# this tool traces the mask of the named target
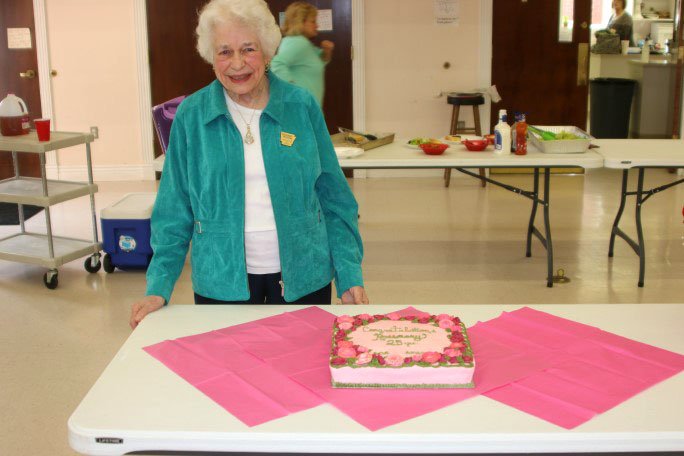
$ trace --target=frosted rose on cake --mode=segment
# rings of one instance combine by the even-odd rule
[[[368,364],[373,358],[371,354],[367,352],[364,352],[359,354],[356,360],[356,364],[362,365],[364,364]]]
[[[449,357],[456,357],[461,355],[461,351],[453,348],[449,348],[444,351],[444,354]]]
[[[430,363],[434,363],[438,362],[441,358],[441,354],[436,352],[426,352],[422,354],[422,361],[425,362]]]
[[[351,322],[350,323],[354,321],[354,318],[348,315],[344,315],[337,317],[336,321],[339,323],[347,322]]]
[[[343,365],[347,364],[347,363],[346,359],[340,357],[336,357],[330,360],[333,365]]]
[[[398,367],[403,365],[404,363],[404,357],[400,355],[392,354],[393,355],[388,355],[385,359],[386,365],[388,365],[394,367]]]
[[[343,330],[346,330],[344,331],[351,329],[353,326],[353,324],[354,323],[345,321],[346,322],[339,323],[338,327]]]
[[[343,358],[354,358],[358,355],[355,349],[351,347],[342,347],[338,349],[337,355]]]
[[[399,314],[393,312],[386,315],[388,319],[393,320],[391,321],[396,321],[400,319],[401,318]]]
[[[450,320],[442,319],[443,320],[439,320],[438,325],[440,328],[447,329],[453,329],[456,325],[452,322],[454,321]]]

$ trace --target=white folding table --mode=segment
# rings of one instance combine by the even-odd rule
[[[424,154],[421,150],[406,144],[406,139],[397,139],[394,143],[369,150],[357,157],[339,160],[341,167],[349,169],[433,169],[454,168],[463,173],[498,186],[527,198],[533,202],[528,226],[526,244],[526,256],[530,258],[532,236],[536,236],[547,251],[547,287],[553,287],[553,250],[549,215],[550,207],[550,177],[552,168],[600,168],[603,164],[603,158],[591,150],[584,153],[572,154],[547,154],[539,151],[530,143],[527,154],[521,156],[510,154],[500,156],[489,150],[481,152],[468,152],[463,145],[452,146],[441,155],[433,156]],[[473,168],[533,168],[532,183],[532,190],[525,190],[470,171]],[[534,225],[539,204],[543,209],[543,233]],[[539,190],[539,173],[543,171],[543,197]]]
[[[72,448],[81,453],[95,455],[116,455],[137,451],[194,451],[301,453],[450,453],[556,453],[661,452],[684,451],[684,377],[681,373],[658,384],[572,430],[567,430],[483,396],[478,396],[419,417],[373,432],[362,426],[329,404],[322,405],[250,428],[237,419],[144,351],[143,347],[166,340],[226,327],[297,309],[304,306],[214,306],[170,305],[148,316],[130,336],[68,420],[69,441]],[[539,305],[530,307],[679,353],[684,353],[684,304],[609,304],[605,305]],[[497,317],[503,312],[515,310],[521,306],[491,305],[416,305],[421,310],[435,314],[448,313],[460,316],[468,326]],[[323,306],[334,314],[386,313],[406,306],[339,306]]]
[[[645,275],[645,249],[641,216],[642,205],[650,197],[664,190],[682,183],[684,179],[680,179],[651,189],[644,189],[644,179],[646,168],[679,168],[684,167],[684,141],[679,140],[657,139],[600,139],[593,142],[598,146],[597,150],[604,159],[604,168],[623,169],[620,205],[611,232],[609,246],[609,257],[613,257],[615,236],[618,236],[626,241],[639,257],[640,264],[638,286],[643,288]],[[618,227],[625,207],[627,196],[635,196],[635,215],[637,238],[636,242]],[[628,191],[628,175],[631,168],[638,169],[636,190]]]

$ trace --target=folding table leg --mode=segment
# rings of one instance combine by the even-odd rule
[[[528,195],[533,201],[533,205],[528,226],[526,249],[526,256],[531,258],[531,244],[532,236],[535,235],[546,249],[547,253],[547,287],[553,287],[553,252],[551,236],[549,204],[550,184],[550,168],[544,168],[544,195],[543,199],[539,199],[539,168],[534,168],[534,174],[533,191]],[[544,235],[534,226],[537,210],[537,205],[543,204],[544,231]]]
[[[545,233],[547,256],[547,287],[553,287],[553,251],[551,235],[550,220],[550,198],[549,194],[550,190],[550,168],[544,168],[544,198],[543,202],[544,208]]]
[[[612,227],[611,231],[608,256],[612,258],[614,255],[614,248],[615,238],[619,231],[619,228],[618,228],[621,217],[625,207],[627,192],[628,174],[629,170],[624,168],[623,173],[621,195],[620,205],[615,219]]]
[[[539,184],[539,168],[534,168],[533,186],[532,201],[533,202],[532,209],[528,226],[526,249],[526,257],[531,257],[531,245],[532,237],[534,230],[534,221],[535,221],[538,202]]]
[[[643,188],[645,168],[639,168],[638,180],[636,198],[636,208],[635,212],[638,247],[639,263],[640,265],[638,287],[644,287],[645,265],[645,250],[643,232],[641,218],[641,208],[644,201],[643,196]]]

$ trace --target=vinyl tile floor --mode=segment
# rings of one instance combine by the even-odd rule
[[[436,304],[493,304],[682,303],[684,276],[684,184],[655,195],[642,206],[646,253],[646,286],[637,288],[638,258],[625,242],[617,238],[614,259],[607,258],[609,234],[618,207],[621,172],[603,169],[580,175],[553,175],[551,190],[551,222],[556,270],[561,268],[570,282],[546,287],[546,254],[535,238],[530,259],[525,256],[525,236],[532,202],[492,184],[482,189],[474,178],[453,178],[448,190],[439,177],[354,179],[350,181],[360,207],[360,228],[365,247],[364,270],[367,291],[372,303],[405,305]],[[145,278],[142,272],[86,273],[82,258],[59,267],[59,288],[50,291],[41,283],[45,268],[0,260],[0,455],[73,455],[67,440],[67,419],[131,332],[128,322],[130,304],[145,293]],[[74,238],[92,239],[91,213],[88,198],[80,198],[52,207],[53,233]],[[96,196],[96,213],[119,200],[130,191],[155,191],[155,182],[103,182]],[[188,264],[173,294],[172,305],[184,305],[193,302]],[[653,187],[682,178],[665,170],[648,171],[646,184]],[[634,234],[634,201],[631,197],[622,220],[624,230]],[[499,180],[529,189],[530,175],[499,175]],[[28,230],[45,231],[45,217],[40,213],[27,222]],[[16,232],[18,227],[0,226],[0,238]]]

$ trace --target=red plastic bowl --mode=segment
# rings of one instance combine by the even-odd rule
[[[448,144],[438,143],[423,143],[425,144],[420,144],[420,148],[426,153],[424,154],[433,155],[441,155],[449,146]]]
[[[463,140],[462,142],[469,151],[481,151],[485,150],[489,143],[488,140],[484,139],[482,140]]]

